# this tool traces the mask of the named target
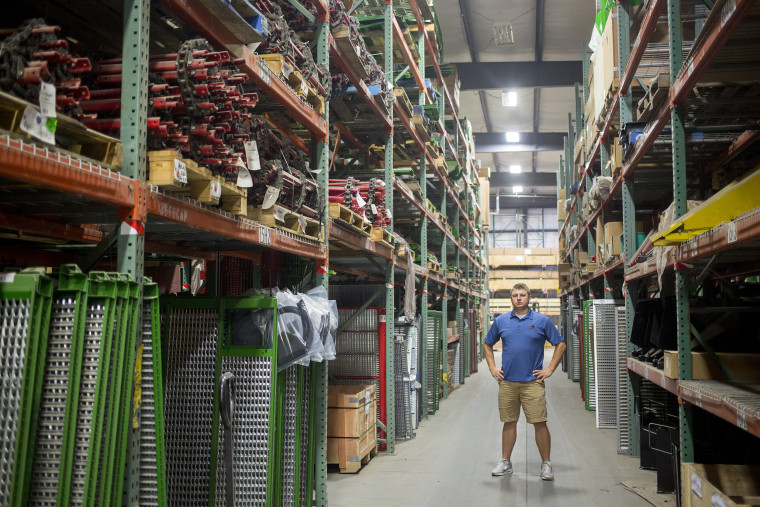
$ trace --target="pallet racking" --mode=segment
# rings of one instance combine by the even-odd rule
[[[641,377],[678,396],[680,460],[693,463],[700,450],[693,434],[694,409],[709,412],[758,437],[760,396],[740,392],[741,384],[709,380],[691,380],[692,336],[701,341],[691,320],[697,313],[711,310],[695,308],[693,287],[698,290],[708,275],[725,278],[758,274],[752,251],[760,241],[756,203],[741,213],[731,211],[730,199],[711,198],[712,209],[723,213],[724,217],[699,229],[682,228],[675,234],[654,233],[638,248],[636,218],[650,218],[655,210],[663,210],[673,196],[676,220],[687,214],[687,195],[704,199],[710,186],[706,179],[744,157],[750,167],[757,133],[752,106],[741,108],[743,91],[734,87],[744,79],[756,83],[759,76],[734,77],[747,67],[758,67],[758,52],[744,48],[747,40],[758,27],[758,3],[750,1],[684,2],[677,0],[652,0],[642,4],[638,32],[630,30],[629,5],[618,1],[617,16],[607,22],[617,23],[620,84],[601,120],[600,137],[588,148],[586,161],[576,159],[587,90],[576,83],[575,123],[569,113],[569,130],[558,172],[558,198],[571,198],[570,211],[560,225],[560,236],[567,247],[560,255],[560,262],[579,264],[579,254],[586,252],[590,261],[598,251],[594,231],[598,218],[605,216],[623,217],[622,255],[568,283],[561,294],[565,331],[570,333],[570,316],[578,303],[599,298],[625,298],[627,333],[631,336],[636,301],[647,292],[659,291],[657,261],[641,256],[651,242],[676,246],[661,262],[666,278],[674,278],[677,320],[678,381],[664,376],[663,371],[630,357],[634,346],[628,342],[628,368],[627,398],[631,454],[638,455],[640,445],[638,419],[634,415],[634,385]],[[636,81],[647,91],[640,77],[646,74],[641,66],[662,14],[667,17],[668,60],[664,64],[670,75],[668,95],[656,108],[625,157],[619,174],[614,176],[609,195],[596,209],[582,215],[582,194],[590,191],[594,177],[614,175],[606,171],[615,124],[623,127],[633,121],[633,85]],[[682,40],[682,20],[697,20],[695,41]],[[714,97],[721,111],[700,107],[700,102]],[[589,71],[588,57],[584,50],[584,79]],[[749,170],[733,168],[743,177]],[[736,312],[737,308],[723,308],[719,311]]]
[[[330,271],[361,274],[377,270],[385,285],[385,307],[392,310],[395,304],[395,275],[412,271],[418,280],[423,326],[427,320],[428,292],[441,296],[443,316],[451,297],[455,299],[457,321],[462,318],[459,310],[487,307],[487,249],[470,208],[479,209],[480,182],[473,158],[461,149],[466,137],[450,94],[445,86],[438,92],[444,99],[436,125],[443,134],[448,156],[470,172],[463,201],[435,160],[437,155],[421,139],[398,101],[389,112],[380,107],[329,32],[327,1],[315,0],[317,63],[327,65],[330,61],[346,74],[370,109],[371,117],[361,119],[371,126],[378,125],[384,132],[384,159],[375,161],[374,168],[383,173],[392,220],[413,217],[421,221],[420,233],[421,259],[425,259],[430,248],[438,249],[444,266],[451,262],[464,270],[462,282],[451,281],[423,265],[410,265],[386,242],[373,240],[336,224],[325,211],[323,221],[326,236],[321,242],[303,238],[165,191],[146,183],[147,106],[146,101],[151,34],[161,14],[149,0],[125,0],[123,4],[123,99],[121,123],[122,169],[117,173],[107,166],[10,135],[0,135],[0,177],[32,190],[16,196],[12,188],[3,189],[4,208],[0,215],[0,227],[22,235],[61,240],[82,245],[95,245],[92,263],[117,244],[116,269],[132,275],[142,289],[146,253],[175,258],[200,258],[215,262],[219,254],[246,257],[261,251],[286,252],[314,262],[317,283],[327,286]],[[161,0],[160,7],[220,50],[228,50],[242,59],[241,69],[278,107],[283,116],[271,120],[284,135],[311,152],[313,167],[321,172],[317,178],[327,192],[329,144],[334,128],[343,133],[343,143],[361,148],[362,143],[338,122],[330,122],[329,103],[320,115],[282,81],[219,19],[198,0]],[[415,0],[406,3],[388,2],[379,9],[384,15],[384,68],[389,82],[394,82],[393,49],[400,50],[420,91],[420,105],[432,101],[431,90],[425,86],[425,70],[431,66],[442,82],[441,67]],[[311,365],[313,416],[311,428],[316,467],[312,478],[317,505],[326,505],[326,411],[328,364]],[[393,174],[393,132],[405,131],[419,151],[417,175],[421,192],[420,200]],[[420,60],[416,65],[395,16],[396,9],[411,10],[420,31],[416,47]],[[70,259],[66,254],[37,255],[20,247],[16,253],[32,262],[62,263]],[[135,473],[139,464],[139,454],[121,446],[117,460]],[[433,213],[426,205],[428,186],[439,188],[442,217]],[[394,451],[392,375],[389,377],[388,452]],[[362,257],[336,255],[342,245],[350,245]],[[443,216],[464,230],[457,239],[443,221]],[[387,340],[386,363],[393,368],[393,342]],[[445,130],[445,117],[451,117],[455,126],[453,137]],[[80,224],[115,226],[112,234],[105,234],[98,228]],[[126,498],[133,499],[138,493],[130,481]],[[401,211],[396,213],[393,202],[400,202]],[[429,377],[422,371],[424,390]],[[135,328],[142,329],[140,313]],[[130,437],[140,438],[138,429]],[[108,19],[109,26],[120,20]],[[394,200],[394,189],[401,201]]]

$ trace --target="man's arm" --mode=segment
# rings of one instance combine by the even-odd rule
[[[560,362],[566,348],[566,343],[563,341],[556,345],[553,354],[549,367],[542,370],[536,370],[532,373],[537,376],[537,380],[542,381],[552,375],[556,369]]]
[[[496,368],[493,350],[493,346],[485,342],[484,347],[484,356],[488,365],[491,374],[495,380],[499,381],[503,380],[503,370]]]

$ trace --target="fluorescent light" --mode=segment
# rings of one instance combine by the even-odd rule
[[[519,132],[506,132],[506,141],[509,143],[518,143],[520,139],[520,135]]]
[[[521,166],[519,165],[510,165],[509,168],[510,173],[516,174],[517,173],[521,173]]]
[[[516,107],[517,103],[517,91],[502,91],[502,105],[505,107]]]
[[[523,191],[523,186],[519,185],[515,185],[514,187],[513,185],[513,191],[515,194],[520,193]]]

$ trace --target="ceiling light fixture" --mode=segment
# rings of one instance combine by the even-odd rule
[[[520,139],[520,135],[519,132],[506,132],[506,141],[509,143],[518,143]]]
[[[519,165],[510,165],[509,168],[510,173],[517,174],[517,173],[521,173],[521,166]]]
[[[517,91],[502,91],[502,107],[517,107]]]
[[[521,193],[523,190],[523,186],[519,185],[515,185],[514,187],[513,185],[513,192],[516,194]]]
[[[494,23],[493,28],[495,45],[498,47],[514,45],[514,38],[513,29],[511,24],[501,23]]]

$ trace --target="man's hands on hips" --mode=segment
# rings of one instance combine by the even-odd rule
[[[502,381],[503,379],[503,370],[499,369],[495,368],[489,368],[491,373],[494,379],[498,381]]]
[[[534,369],[533,374],[537,376],[537,381],[542,381],[549,377],[553,374],[554,370],[551,367],[546,369],[540,370],[535,370]]]

